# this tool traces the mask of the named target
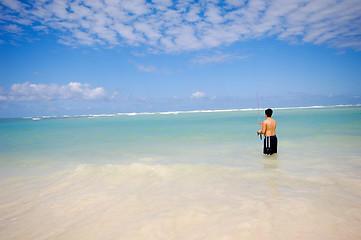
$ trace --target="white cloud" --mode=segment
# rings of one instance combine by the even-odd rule
[[[153,72],[153,73],[157,72],[157,68],[156,67],[152,65],[149,65],[145,66],[147,65],[138,64],[134,64],[137,69],[142,72]]]
[[[71,82],[66,85],[60,86],[56,84],[32,84],[27,82],[20,84],[13,84],[10,89],[10,92],[5,92],[3,88],[0,88],[0,101],[25,101],[46,100],[67,99],[90,100],[101,100],[106,98],[106,92],[103,87],[94,88],[92,89],[89,84],[84,84],[77,82]]]
[[[200,18],[199,14],[201,10],[199,6],[195,5],[192,6],[190,6],[190,10],[186,13],[184,15],[185,20],[189,22],[196,22],[202,19]]]
[[[204,92],[199,91],[195,92],[191,95],[191,99],[199,99],[204,98],[208,95]]]
[[[129,62],[134,65],[139,71],[144,72],[154,73],[161,74],[169,74],[172,72],[168,69],[162,69],[157,67],[153,65],[146,65],[142,64],[132,61]]]
[[[162,37],[155,26],[148,23],[140,22],[138,22],[134,24],[135,30],[139,32],[141,36],[143,33],[144,35],[148,40],[148,44],[151,45],[156,45],[158,40]]]
[[[218,24],[224,21],[224,19],[221,15],[221,11],[220,8],[212,4],[210,4],[209,3],[208,8],[205,14],[207,20],[214,24]]]
[[[1,0],[0,7],[0,35],[9,32],[16,35],[27,31],[58,32],[60,42],[71,45],[86,45],[93,46],[98,45],[111,46],[128,44],[134,46],[144,45],[154,51],[175,52],[186,50],[196,50],[220,46],[243,40],[272,37],[288,41],[295,41],[326,45],[338,48],[351,48],[361,52],[361,0],[266,0],[225,0],[220,4],[216,1],[183,1],[159,0],[150,1],[142,0],[125,0],[121,1],[109,0],[100,1],[88,0],[79,0],[35,1],[25,4],[19,0]]]
[[[228,8],[239,7],[243,5],[244,5],[244,4],[246,0],[225,0],[226,4],[227,3],[226,5]]]
[[[13,10],[18,11],[22,10],[24,8],[24,4],[19,1],[9,0],[2,0],[1,3],[2,4],[7,7]]]
[[[21,34],[23,31],[24,30],[17,25],[15,24],[10,24],[8,25],[3,26],[2,30],[4,30],[6,32],[14,34]]]
[[[7,97],[3,87],[0,86],[0,101],[6,101],[7,99]]]
[[[253,56],[253,54],[245,55],[240,55],[230,54],[219,52],[212,55],[206,55],[198,56],[192,59],[191,62],[192,63],[198,65],[202,65],[215,63],[230,62],[241,59],[245,59],[249,57]]]

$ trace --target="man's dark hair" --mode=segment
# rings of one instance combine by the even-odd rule
[[[273,110],[269,108],[265,110],[265,113],[267,117],[271,117],[273,113]]]

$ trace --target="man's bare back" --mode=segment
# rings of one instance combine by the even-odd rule
[[[271,117],[267,117],[267,119],[263,121],[262,125],[262,129],[261,134],[264,134],[264,136],[272,136],[276,135],[276,132],[275,132],[277,125],[276,121],[272,118]]]

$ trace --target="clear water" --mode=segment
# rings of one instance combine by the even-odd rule
[[[142,114],[56,118],[0,119],[0,239],[264,239],[360,239],[361,207],[361,107],[333,107],[329,108],[275,109],[274,116],[278,123],[277,134],[279,141],[278,154],[271,157],[262,156],[262,142],[256,134],[258,127],[258,111],[203,112],[156,114]]]

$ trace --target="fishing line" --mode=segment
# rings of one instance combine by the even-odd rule
[[[256,92],[257,103],[258,113],[258,123],[260,123],[260,118],[259,103],[258,96],[258,92]],[[261,141],[262,139],[262,134],[259,134]],[[261,131],[261,127],[260,125],[260,129]]]

